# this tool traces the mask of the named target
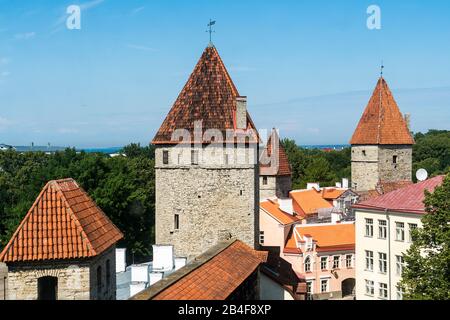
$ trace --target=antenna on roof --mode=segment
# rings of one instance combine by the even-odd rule
[[[208,26],[209,29],[205,32],[209,32],[209,45],[212,46],[212,33],[216,33],[214,32],[216,31],[212,30],[212,26],[215,25],[216,21],[214,21],[210,19],[210,20],[207,26]]]

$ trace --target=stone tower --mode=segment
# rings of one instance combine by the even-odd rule
[[[277,130],[273,129],[260,158],[260,200],[273,197],[284,198],[288,197],[292,186],[292,173],[288,158],[280,141]]]
[[[375,190],[376,186],[379,182],[398,182],[411,181],[412,169],[412,147],[414,140],[411,135],[407,116],[403,117],[384,78],[381,77],[351,139],[352,150],[351,154],[352,188],[357,191],[362,191]]]
[[[259,227],[259,188],[258,153],[259,137],[255,127],[247,111],[247,98],[239,95],[214,45],[209,45],[204,51],[194,70],[157,133],[152,142],[155,146],[156,194],[156,243],[174,245],[175,254],[191,259],[199,255],[219,241],[235,236],[252,247],[256,247]]]

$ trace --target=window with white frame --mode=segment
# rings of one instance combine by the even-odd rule
[[[304,264],[304,268],[305,272],[311,272],[312,270],[311,266],[312,264],[311,257],[309,256],[308,255],[305,259]]]
[[[374,281],[370,280],[365,280],[365,282],[366,294],[369,295],[373,296],[374,294]]]
[[[321,279],[321,292],[324,293],[329,291],[328,286],[329,280],[327,279]]]
[[[402,286],[399,283],[396,288],[397,300],[403,300],[403,292],[404,294]]]
[[[403,241],[405,240],[405,236],[404,223],[402,222],[396,222],[396,240],[399,241]]]
[[[321,270],[327,270],[328,268],[328,256],[322,256],[320,262],[321,260]]]
[[[387,237],[387,221],[385,220],[378,220],[378,222],[379,236],[378,234],[379,239],[386,239]]]
[[[371,271],[373,271],[374,258],[373,251],[367,251],[367,250],[365,251],[366,255],[366,270]]]
[[[346,268],[351,268],[353,265],[353,255],[346,255]]]
[[[413,231],[417,229],[418,225],[413,223],[409,223],[408,228],[409,226],[409,237],[408,241],[411,242],[413,242]]]
[[[366,218],[365,221],[365,236],[368,237],[373,237],[373,219]]]
[[[386,299],[388,298],[388,291],[387,284],[385,283],[379,283],[379,298]]]
[[[396,275],[401,276],[403,271],[404,265],[404,260],[403,256],[397,255],[396,258]]]
[[[382,273],[386,273],[387,271],[387,255],[388,254],[379,252],[379,272]]]
[[[313,290],[313,282],[311,281],[306,281],[306,299],[308,300],[312,300]]]
[[[333,269],[339,269],[340,267],[340,256],[333,256]]]

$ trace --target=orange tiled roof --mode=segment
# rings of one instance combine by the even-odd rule
[[[317,191],[314,189],[309,190],[300,190],[296,191],[296,190],[290,192],[290,196],[294,201],[294,211],[296,207],[295,204],[302,209],[303,212],[307,215],[318,213],[318,210],[324,208],[331,208],[334,206],[331,204],[323,198],[322,199],[321,191]]]
[[[123,238],[122,233],[117,228],[87,194],[72,178],[63,180],[51,181],[45,186],[7,245],[0,255],[0,261],[5,262],[31,261],[82,258],[92,257],[101,253]]]
[[[273,129],[269,138],[266,146],[261,155],[261,161],[264,163],[260,163],[260,171],[261,175],[291,176],[292,174],[291,167],[286,153],[280,141],[277,131]],[[275,159],[275,163],[267,163],[272,155],[272,148],[275,148],[275,152],[279,155]],[[274,168],[271,167],[274,166]]]
[[[279,207],[279,203],[272,200],[267,200],[260,203],[260,207],[275,219],[281,224],[285,225],[297,222],[301,221],[300,220],[299,218],[288,213],[283,212]]]
[[[382,76],[378,82],[376,87],[370,100],[350,141],[351,145],[389,145],[398,144],[413,145],[414,141],[403,117],[385,80]]]
[[[267,261],[267,252],[256,251],[237,239],[222,251],[217,254],[209,260],[157,294],[154,298],[156,300],[225,300],[258,268],[260,264]]]
[[[322,191],[322,197],[325,199],[329,200],[333,200],[338,198],[344,193],[348,190],[347,189],[337,188],[323,188]]]
[[[236,106],[236,99],[239,94],[216,49],[214,46],[209,46],[204,51],[194,70],[165,119],[152,142],[154,144],[172,144],[177,142],[171,141],[172,133],[177,129],[187,129],[191,134],[193,140],[194,126],[194,121],[202,121],[203,132],[208,129],[216,129],[222,132],[224,139],[226,139],[225,130],[229,129],[236,130],[235,120]],[[247,129],[253,129],[254,134],[252,138],[259,143],[259,137],[249,114],[247,112]],[[212,141],[200,141],[206,143]],[[218,140],[214,142],[222,142]]]

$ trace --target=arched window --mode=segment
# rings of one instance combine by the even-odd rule
[[[110,262],[109,258],[106,262],[106,285],[108,289],[109,289],[111,281],[111,269]]]
[[[97,269],[97,296],[99,299],[101,294],[102,288],[102,270],[101,266],[98,266]]]
[[[307,256],[304,261],[304,268],[305,272],[311,272],[311,257],[309,256]]]

